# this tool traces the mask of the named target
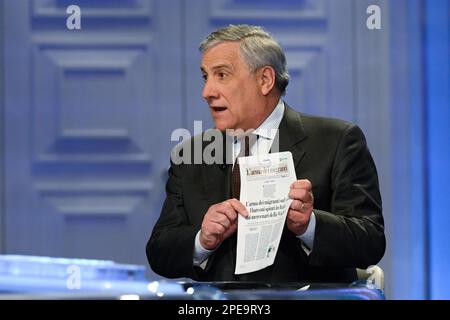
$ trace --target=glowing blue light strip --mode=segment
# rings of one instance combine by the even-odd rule
[[[74,259],[30,256],[8,255],[0,255],[0,275],[7,275],[13,277],[20,277],[29,276],[49,278],[61,278],[66,279],[71,270],[70,268],[76,267],[79,272],[80,278],[86,280],[98,280],[102,279],[107,280],[125,280],[134,281],[145,280],[145,267],[143,266],[124,264],[117,264],[111,261],[103,260]]]

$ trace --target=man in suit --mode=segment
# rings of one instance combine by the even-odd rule
[[[281,99],[289,80],[284,52],[276,40],[259,27],[244,25],[230,26],[211,33],[199,46],[202,53],[201,69],[205,83],[202,94],[208,105],[217,130],[230,137],[229,129],[242,130],[257,138],[248,150],[252,155],[277,151],[290,151],[293,156],[297,179],[291,186],[288,194],[293,200],[287,214],[286,222],[274,264],[259,271],[235,276],[236,236],[238,215],[248,216],[247,210],[233,190],[231,182],[237,154],[243,155],[244,139],[237,133],[225,150],[232,150],[232,160],[225,164],[217,163],[210,164],[172,163],[166,188],[167,197],[146,248],[147,256],[151,267],[156,273],[169,278],[187,277],[202,281],[242,281],[287,282],[317,281],[326,282],[349,282],[356,279],[356,268],[363,268],[379,262],[385,251],[384,225],[381,209],[381,200],[376,169],[362,132],[356,125],[344,121],[310,116],[294,111]],[[175,153],[181,153],[200,142],[203,151],[208,145],[203,133],[176,147]]]

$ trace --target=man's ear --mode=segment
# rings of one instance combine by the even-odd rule
[[[276,80],[275,70],[270,66],[265,66],[260,69],[259,80],[261,88],[261,93],[265,96],[269,94],[271,92],[275,85],[275,78]]]

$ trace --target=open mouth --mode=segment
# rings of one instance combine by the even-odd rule
[[[214,112],[222,112],[226,110],[228,108],[224,107],[219,107],[220,106],[216,107],[211,107]]]

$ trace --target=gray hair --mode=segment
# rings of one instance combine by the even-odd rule
[[[286,66],[286,58],[283,50],[279,43],[268,33],[259,26],[241,25],[231,25],[214,31],[203,40],[200,45],[199,50],[203,53],[217,44],[228,41],[239,41],[241,54],[252,72],[264,66],[271,66],[275,71],[276,77],[275,84],[281,94],[284,95],[289,81],[289,75]]]

